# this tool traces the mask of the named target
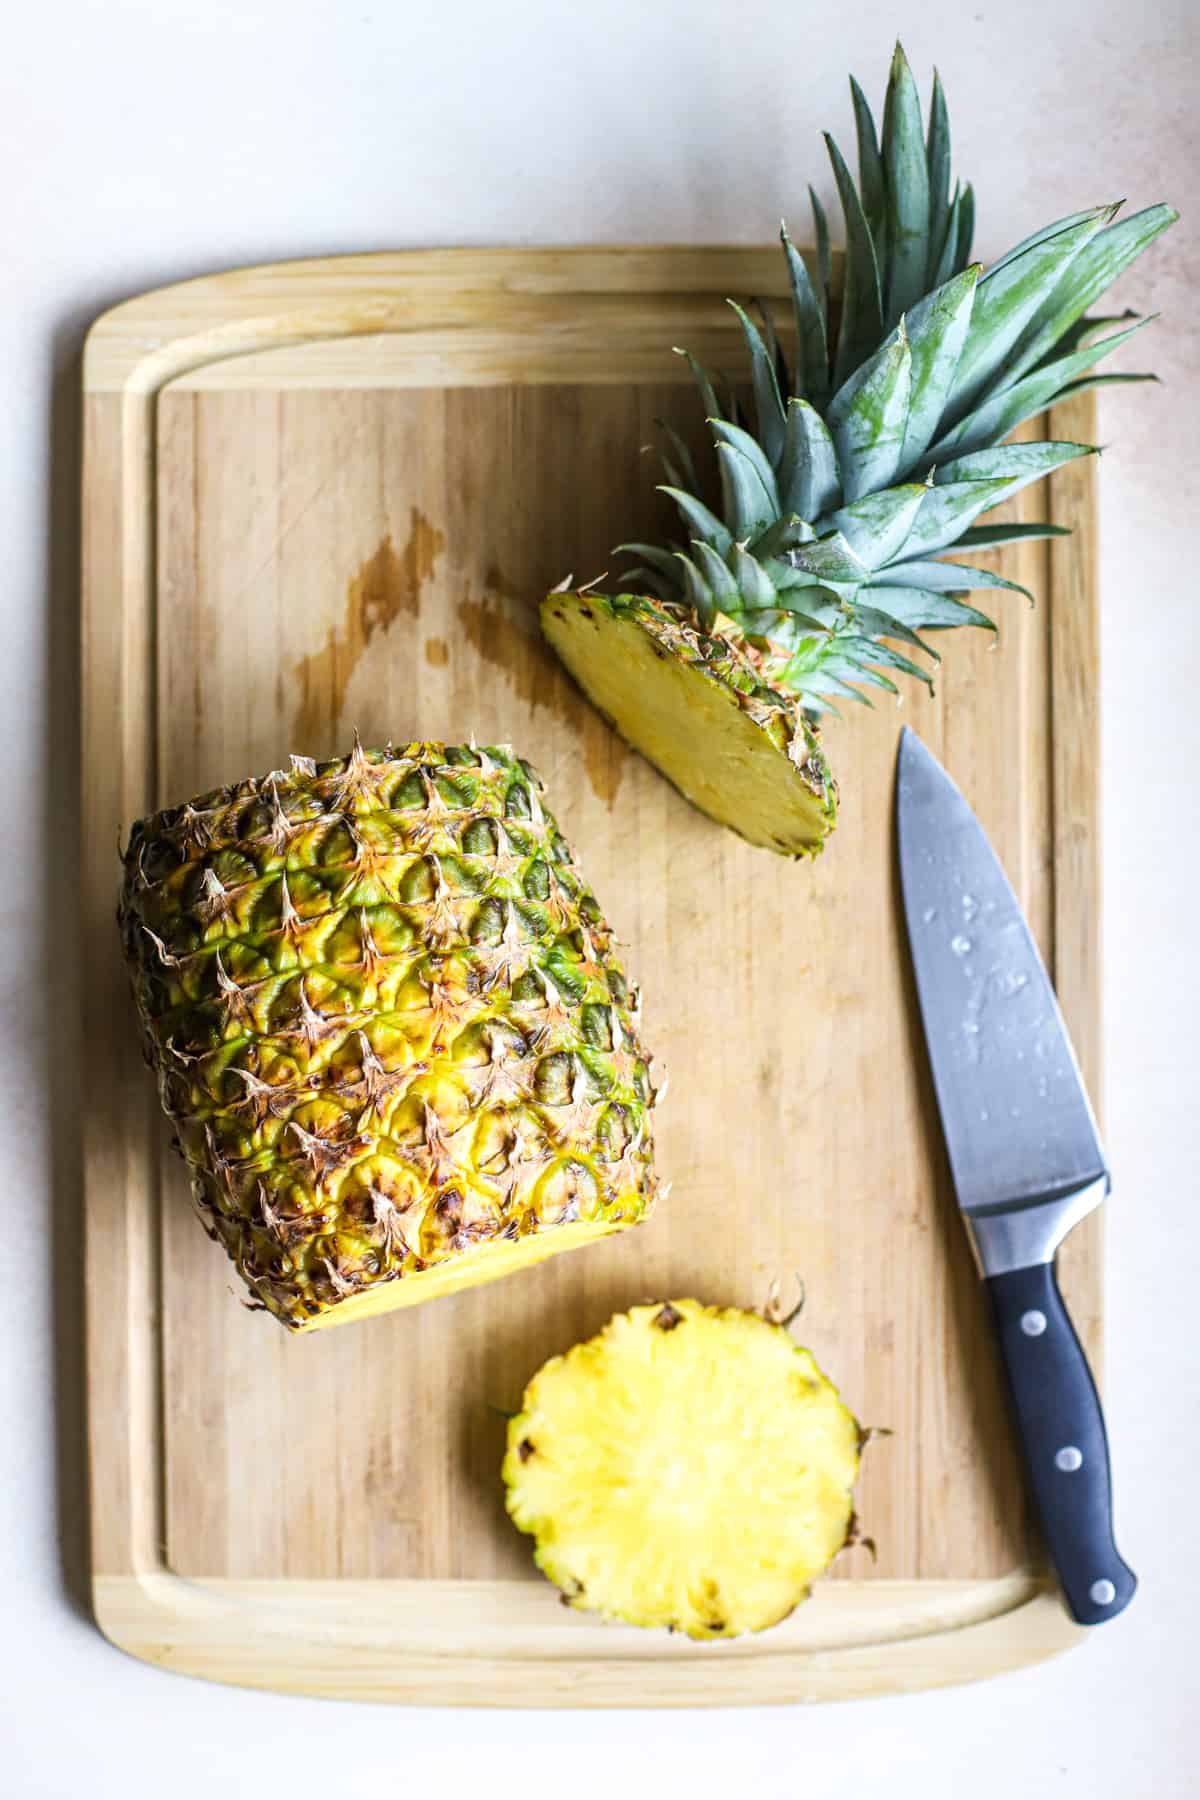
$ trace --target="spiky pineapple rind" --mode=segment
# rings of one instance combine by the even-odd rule
[[[413,1299],[492,1274],[647,1216],[655,1196],[649,1123],[655,1090],[639,1035],[639,998],[614,956],[609,929],[550,813],[535,773],[508,749],[417,743],[321,763],[294,758],[292,769],[236,784],[138,822],[129,838],[119,916],[144,1038],[206,1228],[228,1250],[256,1301],[296,1331],[360,1314]]]
[[[716,617],[708,629],[683,605],[640,594],[607,595],[588,590],[575,593],[556,591],[545,597],[541,610],[542,630],[580,686],[625,740],[642,753],[697,807],[755,844],[794,857],[817,855],[837,820],[837,792],[815,726],[795,698],[771,680],[765,658],[732,620]],[[741,787],[749,764],[775,796],[770,822],[762,827],[742,802]]]
[[[635,1625],[678,1630],[702,1640],[766,1629],[786,1618],[855,1533],[853,1495],[864,1434],[809,1352],[793,1344],[784,1327],[755,1313],[682,1299],[639,1307],[613,1317],[598,1335],[545,1363],[527,1386],[520,1411],[510,1420],[502,1471],[508,1511],[518,1528],[534,1538],[534,1560],[572,1607]]]

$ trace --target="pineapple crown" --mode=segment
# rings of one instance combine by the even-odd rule
[[[1087,311],[1126,267],[1179,215],[1161,204],[1117,222],[1118,206],[1095,207],[1058,220],[1025,239],[985,270],[969,260],[975,210],[970,184],[950,186],[950,129],[943,89],[935,76],[926,129],[914,77],[897,44],[879,133],[859,84],[851,78],[859,167],[857,186],[833,138],[825,136],[843,216],[846,247],[840,309],[834,306],[829,224],[813,189],[815,276],[781,228],[794,319],[790,362],[766,304],[758,303],[759,323],[731,299],[748,350],[753,430],[735,396],[684,350],[704,403],[719,480],[719,511],[706,505],[692,455],[680,435],[664,424],[666,485],[687,533],[687,544],[619,546],[641,562],[625,579],[692,608],[708,627],[719,615],[767,647],[774,680],[800,695],[810,712],[837,711],[834,698],[865,699],[857,683],[897,691],[888,668],[932,684],[928,671],[894,646],[898,642],[938,660],[919,632],[969,624],[995,629],[988,616],[954,596],[984,587],[1026,590],[994,573],[940,560],[951,547],[974,551],[1064,533],[1053,524],[975,524],[980,515],[1094,447],[1064,442],[1004,443],[1016,427],[1084,388],[1153,376],[1090,372],[1148,321],[1132,313],[1096,318]]]

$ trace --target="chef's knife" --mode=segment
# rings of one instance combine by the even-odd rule
[[[1132,1600],[1137,1581],[1113,1543],[1108,1441],[1095,1384],[1056,1283],[1053,1257],[1069,1230],[1104,1198],[1110,1183],[1098,1131],[1052,986],[1012,889],[979,823],[955,785],[917,736],[906,728],[899,751],[896,816],[903,903],[928,1051],[955,1190],[991,1301],[1030,1481],[1047,1546],[1072,1616],[1086,1626],[1115,1617]]]

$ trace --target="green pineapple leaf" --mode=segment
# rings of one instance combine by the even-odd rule
[[[711,545],[723,556],[727,554],[733,543],[733,535],[704,503],[685,491],[669,485],[660,485],[658,491],[665,494],[673,500],[682,517],[685,527]]]
[[[696,563],[683,552],[677,552],[675,559],[681,571],[686,602],[706,624],[710,621],[717,609],[716,599]]]
[[[788,391],[789,373],[787,363],[774,321],[772,309],[766,300],[760,297],[755,302],[760,318],[762,335],[776,382],[776,391],[780,396],[780,403],[782,407],[782,395]]]
[[[872,111],[856,78],[851,74],[849,81],[855,120],[859,173],[859,188],[864,216],[878,245],[885,226],[887,199],[884,170]]]
[[[843,495],[848,502],[891,484],[900,468],[910,403],[912,358],[903,324],[878,352],[854,373],[833,398],[829,408],[828,422],[841,470]]]
[[[1096,334],[1114,325],[1126,325],[1141,316],[1135,310],[1127,308],[1121,314],[1099,315],[1084,315],[1067,327],[1043,360],[1047,361],[1080,348]],[[1042,363],[1035,363],[1033,367],[1040,367]]]
[[[782,510],[774,469],[763,448],[749,432],[722,419],[712,418],[708,420],[718,446],[725,445],[738,452],[751,466],[766,495],[769,506],[769,518],[775,519]]]
[[[933,682],[930,673],[887,643],[882,643],[867,637],[849,636],[842,640],[846,646],[853,649],[863,660],[861,672],[865,675],[865,671],[868,666],[880,664],[916,678],[932,689]]]
[[[889,585],[880,591],[870,586],[863,591],[863,598],[871,605],[879,604],[895,617],[900,618],[917,630],[931,630],[971,626],[996,631],[995,624],[987,615],[948,594],[937,593],[915,586],[911,588]]]
[[[779,556],[804,543],[812,541],[816,534],[811,526],[796,514],[781,514],[779,519],[751,542],[748,546],[752,554],[763,561]]]
[[[724,416],[728,409],[722,406],[718,398],[713,380],[708,372],[689,351],[676,345],[673,352],[687,361],[701,395],[705,417]]]
[[[913,585],[935,592],[963,592],[987,588],[1001,588],[1022,593],[1032,602],[1033,594],[1022,585],[992,571],[942,561],[913,560],[873,573],[872,586]]]
[[[738,318],[749,350],[759,439],[770,463],[776,462],[782,448],[784,420],[784,408],[778,385],[774,362],[760,333],[744,309],[735,300],[729,303]]]
[[[1079,393],[1111,384],[1149,383],[1159,383],[1160,378],[1152,372],[1115,372],[1087,376],[1066,385],[1056,397],[1056,402],[1068,399]]]
[[[841,585],[856,586],[865,581],[871,573],[839,531],[830,536],[799,547],[791,552],[792,565],[816,577],[818,581]]]
[[[784,445],[779,468],[779,485],[783,509],[811,522],[826,513],[836,504],[841,492],[837,452],[827,426],[814,406],[804,399],[793,397],[788,403]]]
[[[970,182],[966,182],[962,188],[956,224],[957,228],[957,241],[954,264],[954,268],[962,268],[969,264],[974,233],[975,209],[975,201],[974,190]]]
[[[796,345],[794,392],[806,394],[813,405],[820,406],[828,400],[828,352],[824,311],[813,288],[806,264],[790,240],[785,226],[781,226],[780,236],[787,264],[792,295]]]
[[[1009,380],[1016,379],[1058,348],[1065,333],[1078,323],[1089,307],[1151,242],[1179,218],[1174,208],[1159,204],[1110,225],[1092,237],[1064,273],[1053,292],[1049,306],[1030,322],[1014,349],[1009,368]],[[1097,320],[1095,326],[1118,321]]]
[[[639,557],[660,574],[670,577],[676,572],[675,552],[643,543],[631,542],[616,546],[616,553],[631,554]]]
[[[768,575],[758,560],[747,552],[741,545],[735,545],[733,553],[733,575],[743,608],[764,609],[776,604],[776,590]]]
[[[979,405],[933,447],[930,457],[958,456],[997,443],[1024,422],[1046,410],[1077,376],[1107,355],[1153,320],[1152,315],[1101,341],[1053,361],[1044,363],[1013,385],[1005,387]]]
[[[895,638],[908,643],[927,654],[935,661],[940,661],[940,655],[922,640],[907,624],[886,608],[884,602],[887,597],[878,590],[871,589],[872,594],[881,601],[879,605],[867,603],[856,597],[855,610],[856,624],[869,639]]]
[[[656,419],[655,423],[669,445],[673,454],[673,460],[660,449],[660,457],[669,482],[673,485],[693,491],[700,485],[690,448],[675,429],[666,420]]]
[[[951,546],[980,514],[999,504],[1011,492],[1011,477],[996,477],[988,479],[970,479],[953,482],[935,483],[929,490],[904,548],[904,554],[909,556],[922,555]]]
[[[734,615],[742,603],[737,581],[726,563],[708,543],[698,539],[693,541],[690,547],[694,553],[696,564],[717,609]]]
[[[958,422],[1004,366],[1011,351],[1036,314],[1046,304],[1071,261],[1113,216],[1113,207],[1101,207],[1045,237],[999,267],[989,270],[977,284],[969,332],[961,355],[950,398],[950,424]]]
[[[926,148],[930,207],[927,262],[924,287],[928,290],[941,285],[937,278],[941,254],[946,244],[951,214],[950,178],[951,174],[951,144],[949,120],[944,91],[938,74],[935,69],[930,104]]]
[[[788,557],[763,557],[751,548],[748,552],[759,561],[780,595],[795,589],[804,589],[803,597],[788,601],[789,611],[800,605],[809,606],[814,604],[821,585],[816,577],[795,566]]]
[[[819,284],[819,296],[823,319],[828,330],[831,308],[832,282],[832,252],[827,218],[822,204],[814,188],[809,184],[808,191],[814,226],[814,233]]]
[[[956,182],[954,192],[950,202],[945,234],[934,270],[932,285],[938,288],[951,278],[959,266],[958,249],[960,234],[960,220],[964,202],[960,184]]]
[[[929,254],[930,212],[929,175],[919,98],[915,82],[902,49],[898,43],[894,52],[882,126],[882,157],[886,172],[887,235],[885,325],[890,330],[924,293]]]
[[[852,178],[832,136],[824,135],[843,210],[847,240],[842,314],[833,377],[835,389],[841,386],[873,351],[883,334],[883,313],[878,263],[874,241]]]
[[[843,536],[855,555],[868,569],[877,569],[893,561],[901,552],[910,535],[919,511],[931,490],[926,484],[906,484],[865,496],[833,514],[832,523]]]
[[[1064,230],[1088,223],[1094,216],[1097,209],[1093,207],[1081,210],[1050,222],[1021,240],[990,265],[989,273],[996,275],[1030,250],[1049,241]]]
[[[1046,522],[1022,524],[997,524],[993,526],[970,527],[955,536],[954,547],[956,551],[980,551],[1001,547],[1011,543],[1034,541],[1071,535],[1069,528]]]
[[[935,488],[967,481],[1002,479],[1008,483],[1005,497],[1015,493],[1031,482],[1048,475],[1070,461],[1098,454],[1096,446],[1051,440],[1005,444],[964,454],[938,466],[930,473]]]
[[[623,572],[622,583],[627,590],[635,592],[652,594],[664,601],[671,601],[677,598],[677,582],[673,577],[669,578],[646,566],[635,566]]]
[[[902,465],[911,467],[922,456],[936,431],[949,395],[969,328],[981,266],[973,264],[920,301],[905,321],[912,361],[911,396],[902,449]]]
[[[758,472],[756,465],[738,449],[725,442],[717,442],[716,449],[722,492],[722,509],[726,524],[734,540],[746,541],[761,533],[773,519],[779,509],[777,497],[773,500]]]

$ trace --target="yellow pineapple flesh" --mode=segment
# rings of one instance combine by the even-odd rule
[[[535,1539],[535,1561],[571,1605],[636,1625],[667,1627],[699,1639],[730,1637],[772,1626],[790,1613],[853,1535],[853,1497],[862,1440],[858,1424],[808,1351],[793,1344],[784,1326],[755,1313],[682,1300],[634,1308],[613,1318],[598,1336],[547,1362],[528,1385],[520,1411],[510,1421],[503,1469],[508,1510],[516,1525]]]

